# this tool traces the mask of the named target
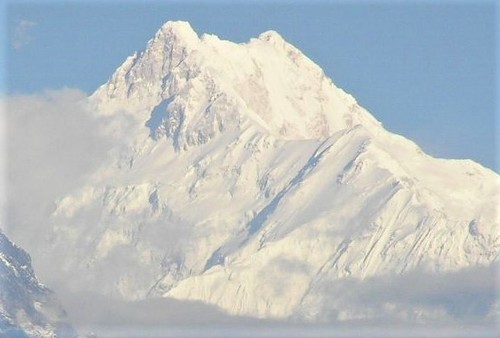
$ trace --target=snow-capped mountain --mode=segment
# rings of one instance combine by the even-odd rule
[[[498,226],[499,175],[469,160],[442,160],[425,155],[415,143],[385,130],[354,98],[335,86],[319,67],[274,31],[266,32],[244,44],[237,44],[204,34],[200,38],[186,22],[167,22],[142,51],[126,59],[107,82],[90,97],[88,105],[110,121],[107,133],[121,144],[110,153],[110,164],[95,172],[84,186],[58,200],[46,238],[29,249],[41,261],[59,265],[64,270],[51,278],[62,280],[75,290],[90,289],[129,299],[161,296],[201,301],[216,305],[233,314],[263,317],[296,317],[318,319],[335,312],[338,318],[349,318],[351,311],[332,301],[330,284],[348,278],[359,279],[417,271],[446,272],[473,266],[487,266],[497,259],[500,246]]]
[[[30,256],[23,250],[14,244],[0,231],[0,336],[5,337],[73,337],[73,331],[68,325],[63,323],[64,313],[56,301],[52,292],[39,282],[32,268]]]

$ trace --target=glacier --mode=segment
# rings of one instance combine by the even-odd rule
[[[56,200],[50,216],[50,228],[37,230],[38,241],[25,245],[42,267],[39,272],[48,282],[77,291],[93,291],[127,300],[161,297],[199,301],[217,306],[230,314],[263,318],[296,318],[310,321],[347,320],[373,316],[347,303],[334,301],[342,295],[344,289],[332,286],[343,282],[412,274],[446,274],[473,267],[487,267],[497,261],[500,248],[498,206],[500,195],[498,174],[472,161],[438,159],[425,154],[414,142],[389,132],[350,95],[335,85],[314,62],[272,30],[238,45],[209,34],[198,35],[187,22],[167,22],[148,43],[145,50],[129,56],[113,75],[84,102],[90,114],[108,119],[104,132],[121,145],[110,151],[106,163],[92,174],[83,185]],[[437,313],[416,308],[403,316],[431,320]],[[23,237],[23,228],[9,230],[14,237]],[[62,267],[56,272],[42,268],[51,265]]]

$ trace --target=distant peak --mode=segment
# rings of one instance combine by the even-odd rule
[[[357,112],[354,100],[327,80],[321,69],[275,31],[271,30],[262,33],[248,42],[239,44],[219,39],[215,35],[203,34],[199,38],[188,22],[170,21],[164,24],[140,55],[127,60],[102,90],[105,110],[118,111],[125,109],[144,121],[154,136],[157,131],[176,139],[178,149],[186,144],[195,144],[209,139],[215,132],[225,130],[224,126],[240,126],[241,117],[254,121],[255,125],[280,138],[289,139],[302,139],[328,136],[334,132],[364,122],[363,114]],[[219,119],[225,123],[218,125],[211,123]],[[140,111],[142,115],[135,115],[134,111]]]
[[[167,21],[167,22],[163,24],[160,30],[165,31],[194,31],[192,27],[189,22],[185,21]]]
[[[167,21],[160,29],[156,34],[155,38],[158,39],[165,38],[170,39],[175,37],[178,40],[182,40],[187,42],[194,41],[199,41],[199,38],[197,34],[188,22],[184,21]]]
[[[284,43],[285,41],[281,35],[277,32],[273,30],[269,30],[260,34],[258,38],[260,40],[269,42],[274,43]]]

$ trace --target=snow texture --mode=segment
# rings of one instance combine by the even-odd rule
[[[26,252],[14,244],[0,231],[0,336],[5,337],[41,337],[45,338],[52,337],[73,337],[74,333],[70,327],[62,322],[64,314],[54,298],[52,292],[38,282],[31,265],[31,258]]]
[[[329,313],[341,320],[360,317],[345,304],[335,303],[335,291],[327,286],[337,282],[413,273],[446,273],[477,266],[488,266],[498,259],[500,244],[498,232],[499,175],[469,160],[442,160],[425,155],[415,143],[385,130],[354,98],[335,86],[322,70],[276,32],[269,31],[246,43],[236,44],[208,34],[198,36],[186,22],[167,22],[148,43],[145,50],[128,58],[89,99],[89,106],[110,119],[133,121],[133,128],[124,136],[130,146],[113,153],[109,164],[95,172],[85,185],[58,199],[51,220],[51,227],[40,232],[40,240],[29,248],[36,259],[63,267],[57,274],[51,274],[52,283],[63,282],[76,291],[92,290],[134,301],[156,296],[200,301],[218,306],[229,313],[265,318],[295,317],[315,321]]]

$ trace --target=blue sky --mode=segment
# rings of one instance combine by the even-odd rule
[[[498,80],[498,7],[494,1],[304,1],[229,1],[225,2],[119,1],[11,1],[4,5],[1,31],[3,48],[0,66],[3,80],[0,90],[7,93],[35,93],[69,86],[90,93],[104,83],[125,58],[136,50],[142,50],[158,28],[167,20],[188,20],[198,33],[209,32],[240,43],[266,30],[274,29],[321,66],[337,85],[351,94],[390,130],[412,139],[431,155],[448,158],[471,158],[490,168],[495,168],[495,160],[499,154],[495,139],[499,126]]]

